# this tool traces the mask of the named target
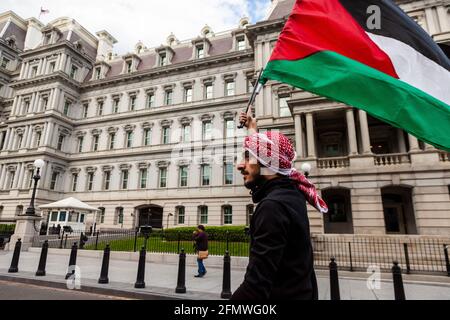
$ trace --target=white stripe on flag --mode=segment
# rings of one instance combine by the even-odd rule
[[[415,87],[436,98],[450,106],[450,72],[435,62],[426,57],[408,45],[398,40],[391,38],[367,33],[373,42],[390,57],[396,71],[401,80]]]

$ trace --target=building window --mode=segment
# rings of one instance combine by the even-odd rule
[[[144,146],[147,146],[151,145],[151,137],[152,129],[148,128],[144,129]]]
[[[52,174],[51,178],[50,189],[51,190],[55,190],[59,174],[59,172],[54,171]]]
[[[126,135],[126,148],[131,148],[133,143],[133,132],[127,132]]]
[[[127,61],[126,64],[126,69],[127,73],[131,73],[132,71],[132,61]]]
[[[114,149],[115,139],[115,133],[110,133],[109,136],[109,148],[110,150]]]
[[[114,99],[113,104],[113,113],[118,113],[119,109],[119,104],[120,100],[118,99]]]
[[[52,73],[55,71],[56,66],[56,62],[52,62],[50,63],[49,72]]]
[[[100,212],[100,223],[103,224],[105,219],[105,208],[101,207],[99,208]]]
[[[170,142],[170,128],[168,127],[163,127],[162,130],[162,144],[169,144]]]
[[[254,212],[254,205],[252,204],[248,205],[247,204],[246,211],[246,225],[249,226],[251,222],[252,217]]]
[[[122,170],[122,177],[121,188],[123,189],[127,189],[128,187],[128,183],[129,171],[127,170]]]
[[[123,222],[124,215],[124,211],[123,207],[120,207],[116,208],[116,216],[114,220],[114,225],[121,224],[122,226]]]
[[[225,185],[229,185],[233,184],[233,177],[234,167],[232,163],[225,163],[224,166],[224,183]]]
[[[60,211],[59,216],[59,222],[66,222],[67,216],[67,212],[65,211]]]
[[[165,53],[161,53],[159,56],[159,66],[166,66],[167,64],[167,55]]]
[[[42,101],[41,110],[46,110],[48,105],[48,100],[49,100],[47,96],[46,96],[42,98]]]
[[[57,149],[57,150],[62,151],[64,140],[65,136],[64,138],[64,135],[60,134],[58,138]]]
[[[67,116],[69,115],[70,105],[71,107],[71,102],[68,100],[66,100],[64,105],[63,114]]]
[[[101,100],[99,103],[98,101],[97,110],[97,115],[101,116],[102,114],[103,116],[103,108],[104,104]]]
[[[205,92],[205,99],[212,99],[213,97],[213,85],[211,84],[205,84],[204,88]]]
[[[154,93],[148,93],[147,96],[147,108],[151,108],[155,106],[155,97]]]
[[[186,166],[181,166],[179,169],[179,183],[180,187],[186,187],[188,183],[188,167]]]
[[[177,224],[185,224],[185,208],[184,206],[180,206],[176,208],[176,218]]]
[[[240,51],[245,50],[246,48],[245,38],[238,38],[237,41],[237,50]]]
[[[232,221],[233,216],[232,215],[232,207],[230,206],[224,206],[223,209],[223,222],[225,225],[234,223]]]
[[[208,186],[210,185],[211,173],[211,166],[206,164],[201,166],[201,185],[204,186]]]
[[[78,148],[77,148],[79,153],[81,153],[83,148],[83,145],[84,137],[78,137]]]
[[[210,140],[212,137],[212,125],[211,121],[204,121],[202,124],[202,139],[205,140]]]
[[[290,113],[289,107],[287,102],[289,99],[289,97],[279,97],[279,111],[280,117],[287,117],[291,116],[291,111]]]
[[[160,168],[159,171],[159,187],[161,188],[165,188],[167,185],[167,168]]]
[[[235,82],[233,81],[227,81],[226,84],[226,90],[225,95],[227,96],[231,96],[235,95]]]
[[[110,188],[111,172],[109,171],[105,171],[104,174],[104,184],[103,189],[105,190],[109,190]]]
[[[9,174],[9,181],[8,186],[9,184],[9,189],[12,189],[13,187],[14,180],[15,176],[15,171],[11,171]]]
[[[184,124],[182,128],[182,141],[185,142],[190,142],[191,140],[191,134],[190,136],[191,129],[191,125],[187,124]]]
[[[40,142],[41,140],[42,134],[41,132],[37,132],[36,135],[35,147],[39,147],[40,146]]]
[[[94,177],[94,173],[90,172],[89,174],[88,172],[88,177],[87,181],[88,179],[87,189],[88,191],[92,191],[93,189],[93,183]]]
[[[71,67],[70,78],[75,79],[75,78],[77,74],[78,68],[75,66],[73,66]]]
[[[207,224],[208,222],[208,207],[206,206],[200,206],[199,211],[199,223],[202,224]]]
[[[29,111],[30,107],[30,100],[28,99],[24,101],[24,107],[25,113],[29,113],[30,109]]]
[[[131,96],[130,99],[130,111],[134,111],[135,110],[136,102],[136,96]]]
[[[199,46],[197,47],[196,48],[196,56],[199,60],[200,59],[205,57],[204,51],[204,47],[203,46]]]
[[[185,88],[184,91],[184,101],[187,102],[192,102],[193,89],[191,88]]]
[[[98,149],[99,137],[98,135],[94,135],[93,138],[93,151],[97,151]]]
[[[32,188],[33,184],[34,170],[32,169],[28,171],[29,180],[28,187],[30,189]]]
[[[171,90],[166,90],[165,93],[165,105],[171,105],[173,101],[173,91]]]
[[[97,67],[95,70],[95,79],[98,80],[101,78],[101,67]]]
[[[72,174],[72,192],[75,192],[77,188],[78,179],[78,175],[79,174],[76,173]]]
[[[144,168],[140,169],[140,188],[143,189],[147,188],[147,182],[148,172],[147,168]]]
[[[1,67],[5,69],[7,68],[10,61],[8,58],[4,57],[2,58]]]
[[[252,79],[251,78],[247,78],[247,93],[252,93],[254,89],[254,83]]]
[[[88,116],[88,112],[89,106],[88,104],[84,104],[83,107],[83,118],[87,118]]]
[[[18,138],[17,146],[16,149],[20,149],[22,144],[23,139],[23,135],[19,135]]]
[[[235,123],[233,119],[227,119],[225,122],[225,126],[226,128],[225,133],[225,137],[227,138],[234,137],[235,133]]]
[[[31,71],[31,75],[32,79],[34,77],[36,77],[38,68],[39,67],[35,66],[33,67],[32,67]]]

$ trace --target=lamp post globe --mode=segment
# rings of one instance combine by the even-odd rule
[[[34,204],[36,193],[37,184],[40,178],[40,170],[44,167],[45,163],[42,159],[38,159],[34,161],[34,167],[36,168],[36,172],[34,176],[33,177],[34,183],[32,195],[30,202],[30,204],[26,211],[25,215],[30,216],[36,216],[35,211]]]
[[[308,163],[303,163],[301,167],[301,169],[305,176],[308,177],[311,170],[311,165]]]

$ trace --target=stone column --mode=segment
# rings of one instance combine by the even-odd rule
[[[315,158],[316,156],[315,143],[314,129],[313,118],[313,114],[311,113],[307,113],[306,116],[307,135],[308,151],[308,157],[311,158]]]
[[[30,125],[30,131],[28,135],[28,139],[26,144],[26,148],[29,149],[30,149],[33,138],[34,138],[35,132],[33,129],[32,125]]]
[[[302,115],[300,114],[296,114],[295,117],[295,137],[297,158],[302,158],[303,156],[303,151],[304,147],[303,146],[302,127]]]
[[[420,150],[417,138],[410,134],[408,134],[409,146],[410,146],[409,151],[416,151]]]
[[[347,131],[348,133],[349,153],[349,155],[354,155],[358,154],[358,152],[356,136],[355,122],[354,118],[353,109],[347,109],[346,112]]]
[[[24,172],[26,168],[25,167],[25,163],[22,163],[21,166],[21,168],[17,183],[17,187],[20,189],[21,189],[23,184],[23,180]]]
[[[14,131],[14,128],[11,128],[10,140],[8,144],[8,150],[12,150],[16,137],[17,136]]]
[[[11,134],[12,129],[10,128],[9,127],[6,133],[5,139],[4,141],[3,150],[8,150],[9,142],[9,141]]]
[[[46,127],[46,131],[44,141],[44,146],[50,146],[50,138],[52,134],[53,127],[53,123],[52,122],[48,122]]]
[[[20,176],[21,176],[23,164],[22,163],[18,165],[16,174],[14,176],[13,186],[12,189],[16,189],[19,181]]]
[[[406,146],[403,131],[402,129],[397,128],[397,135],[399,150],[400,153],[406,153]]]
[[[370,142],[369,127],[368,128],[367,114],[364,110],[359,110],[359,118],[361,133],[362,144],[363,150],[363,154],[371,154]]]
[[[2,190],[6,189],[4,187],[5,178],[7,171],[7,167],[5,163],[4,165],[3,163],[2,168],[0,175],[0,189]]]
[[[11,116],[14,116],[18,114],[19,104],[20,106],[20,100],[21,100],[20,96],[16,96],[14,99],[12,108],[11,112]]]

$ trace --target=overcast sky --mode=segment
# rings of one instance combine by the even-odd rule
[[[215,33],[237,27],[241,17],[246,16],[254,23],[264,18],[271,4],[271,0],[134,0],[0,0],[0,12],[12,10],[24,19],[39,16],[40,8],[48,9],[50,13],[41,16],[40,20],[45,24],[63,16],[72,17],[93,34],[98,31],[105,30],[111,33],[118,41],[115,47],[115,52],[121,54],[132,51],[137,42],[142,41],[146,47],[155,47],[165,42],[168,35],[173,32],[179,40],[183,40],[196,37],[205,24],[209,25]]]

